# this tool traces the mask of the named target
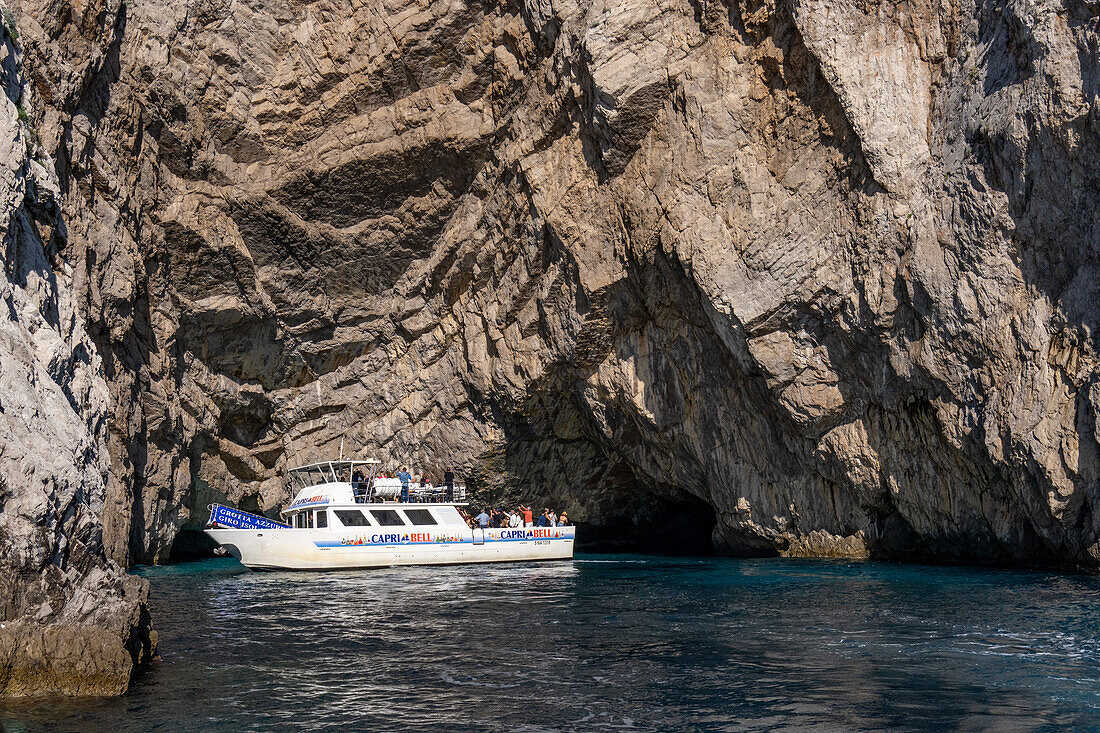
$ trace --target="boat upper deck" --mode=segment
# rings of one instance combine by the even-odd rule
[[[355,505],[406,505],[412,508],[426,504],[438,506],[449,505],[453,507],[463,505],[465,497],[464,485],[438,486],[408,482],[404,485],[400,479],[376,476],[380,461],[373,459],[324,461],[290,469],[288,475],[291,488],[298,490],[292,502],[281,514],[288,517],[315,508]]]

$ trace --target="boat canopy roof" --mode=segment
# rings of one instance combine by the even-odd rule
[[[326,461],[321,461],[289,469],[290,473],[299,472],[307,472],[319,470],[323,471],[330,470],[341,470],[351,468],[362,465],[378,465],[382,461],[372,458],[370,459],[354,459]]]
[[[300,488],[338,482],[350,482],[355,469],[359,467],[370,467],[369,473],[373,476],[374,468],[382,463],[376,459],[338,459],[340,460],[322,461],[292,468],[288,472],[288,477],[292,485]]]

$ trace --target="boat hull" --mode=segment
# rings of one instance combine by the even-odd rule
[[[561,560],[573,558],[575,527],[553,528],[489,529],[467,531],[461,536],[440,540],[415,533],[392,537],[375,528],[360,534],[319,529],[207,529],[206,533],[249,569],[332,570],[397,566]]]

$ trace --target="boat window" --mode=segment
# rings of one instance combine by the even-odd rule
[[[432,515],[430,511],[423,509],[407,509],[404,513],[411,522],[415,525],[436,525],[438,523]]]
[[[357,510],[335,510],[335,514],[344,526],[370,526],[368,521],[361,511]]]
[[[452,505],[442,505],[434,507],[435,516],[439,518],[442,524],[449,525],[457,524],[460,525],[465,525],[465,521],[460,514],[457,508]]]
[[[371,513],[376,522],[381,526],[403,526],[405,524],[398,513],[393,510],[371,510]]]
[[[327,511],[323,510],[318,510],[316,513],[316,528],[327,528],[328,524],[327,519]]]

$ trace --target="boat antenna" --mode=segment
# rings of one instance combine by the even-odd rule
[[[342,461],[342,453],[343,449],[344,439],[345,438],[341,437],[339,447],[338,457],[338,461]]]

